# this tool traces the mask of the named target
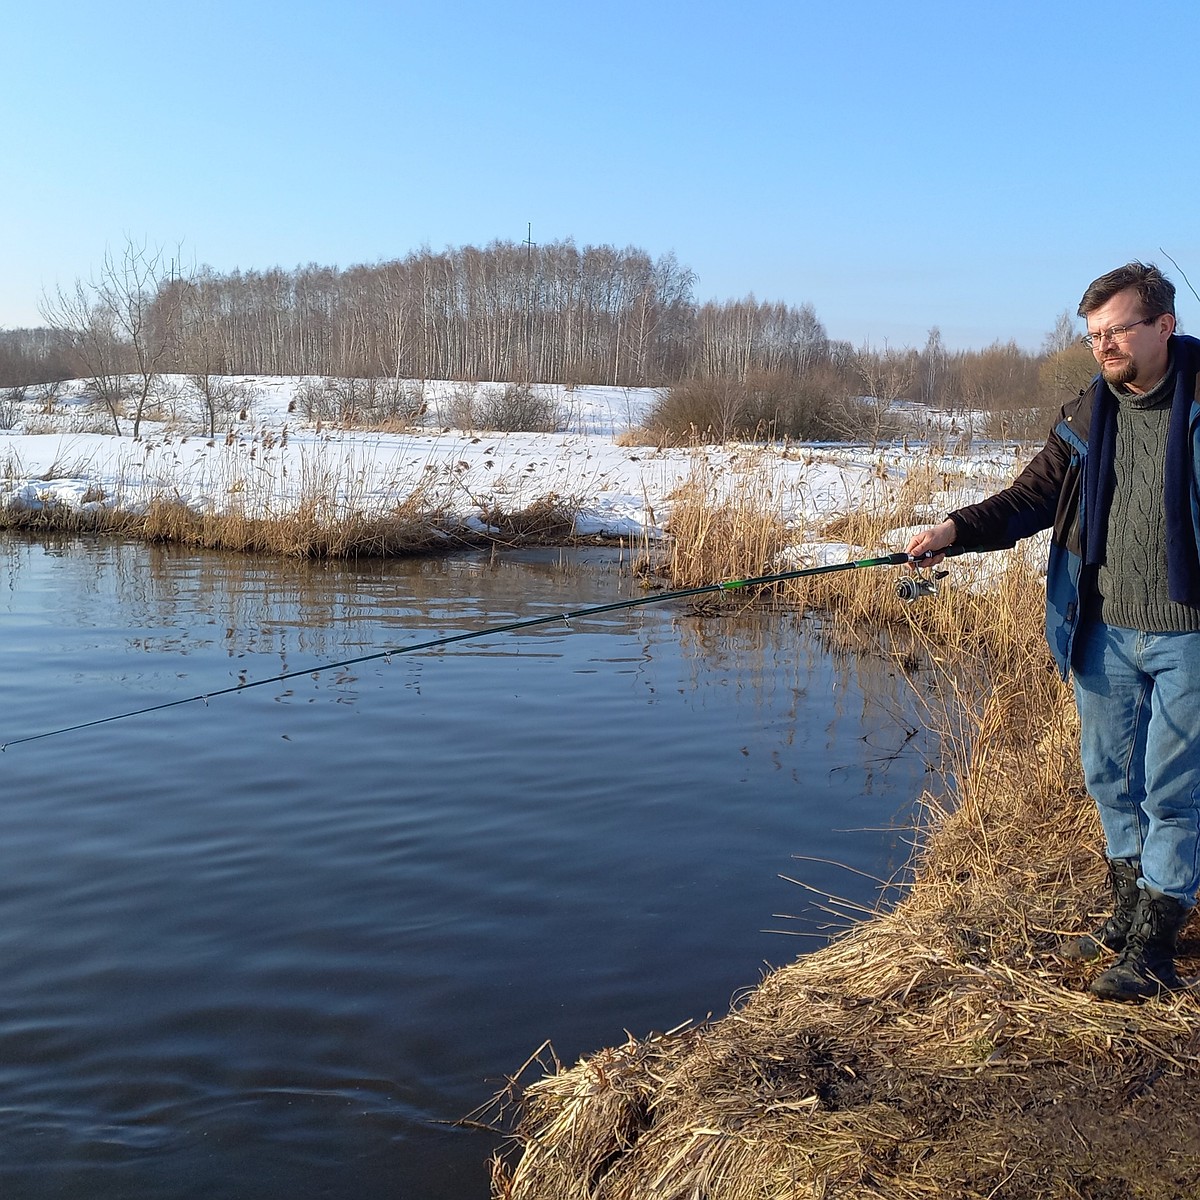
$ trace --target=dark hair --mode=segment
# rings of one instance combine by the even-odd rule
[[[1174,316],[1175,287],[1155,265],[1132,261],[1099,277],[1088,286],[1079,304],[1078,315],[1084,317],[1110,300],[1118,293],[1131,288],[1135,289],[1144,312],[1150,317],[1166,313]]]

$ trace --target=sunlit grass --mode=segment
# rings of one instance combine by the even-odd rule
[[[303,453],[285,462],[260,444],[230,446],[226,454],[199,457],[184,467],[169,463],[161,466],[150,453],[131,454],[116,468],[114,484],[94,482],[76,503],[58,497],[50,481],[89,479],[89,464],[59,460],[43,474],[47,488],[23,488],[20,496],[0,508],[0,528],[29,531],[116,534],[195,548],[309,558],[389,557],[438,553],[467,545],[566,541],[572,538],[578,506],[570,497],[556,494],[532,497],[523,482],[497,478],[486,495],[467,494],[455,467],[430,462],[415,473],[398,471],[390,481],[372,460]],[[10,457],[5,477],[13,481],[29,478],[19,461]],[[460,512],[463,503],[478,510],[480,519],[469,525]]]
[[[625,1042],[564,1068],[545,1046],[520,1080],[498,1098],[500,1122],[514,1116],[517,1153],[494,1160],[493,1193],[508,1200],[639,1200],[662,1196],[741,1200],[842,1195],[937,1200],[950,1196],[1183,1196],[1200,1189],[1200,1159],[1145,1150],[1160,1136],[1176,1143],[1197,1119],[1200,1048],[1196,1003],[1186,993],[1135,1009],[1095,1001],[1086,991],[1088,967],[1057,958],[1057,941],[1086,924],[1104,903],[1101,831],[1079,776],[1076,715],[1070,689],[1053,670],[1043,634],[1044,579],[1021,554],[1008,553],[984,585],[955,586],[956,576],[972,577],[971,564],[953,559],[937,596],[906,605],[889,585],[892,569],[846,571],[785,585],[789,601],[823,610],[822,629],[846,648],[887,655],[907,675],[940,748],[910,863],[900,879],[882,882],[878,912],[866,913],[827,897],[846,928],[831,944],[769,974],[724,1019]],[[718,491],[702,473],[682,489],[672,518],[671,583],[770,572],[796,531],[783,528],[770,490]],[[931,475],[922,487],[911,483],[883,509],[847,513],[820,532],[873,551],[946,484]],[[1197,943],[1185,939],[1183,974],[1200,967]]]

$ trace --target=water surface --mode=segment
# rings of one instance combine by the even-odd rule
[[[7,748],[0,770],[0,1196],[104,1199],[485,1198],[491,1136],[449,1124],[484,1102],[545,1038],[567,1062],[602,1046],[726,1010],[735,994],[821,938],[824,916],[785,874],[869,906],[878,894],[869,879],[799,854],[887,877],[905,861],[906,843],[891,827],[925,785],[925,767],[904,691],[881,660],[831,661],[806,621],[775,612],[712,620],[671,601],[336,670],[317,667],[376,650],[638,594],[609,552],[540,552],[353,567],[265,562],[111,542],[0,538],[0,742],[297,670],[298,678]]]

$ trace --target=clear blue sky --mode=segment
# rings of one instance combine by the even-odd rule
[[[953,348],[1012,338],[1033,349],[1094,276],[1133,257],[1167,263],[1164,249],[1200,289],[1200,168],[1198,160],[1200,5],[1193,0],[1007,0],[598,1],[588,5],[494,0],[144,3],[131,0],[8,0],[3,21],[5,77],[0,89],[0,328],[38,323],[42,292],[92,274],[107,249],[145,240],[221,270],[382,261],[415,250],[532,237],[672,251],[698,275],[698,299],[744,297],[812,304],[834,338],[918,346],[935,324]],[[1183,326],[1200,331],[1200,306],[1176,273]]]

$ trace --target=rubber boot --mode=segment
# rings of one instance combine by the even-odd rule
[[[1090,992],[1105,999],[1124,1001],[1139,1001],[1159,995],[1163,991],[1177,990],[1186,986],[1177,974],[1174,963],[1178,935],[1191,910],[1177,900],[1143,888],[1125,944],[1115,964],[1097,977],[1090,986]]]
[[[1140,873],[1140,863],[1136,860],[1117,859],[1108,861],[1108,876],[1112,899],[1112,915],[1095,930],[1059,945],[1059,953],[1065,958],[1077,960],[1093,960],[1106,950],[1116,952],[1123,950],[1140,896],[1137,883]]]

